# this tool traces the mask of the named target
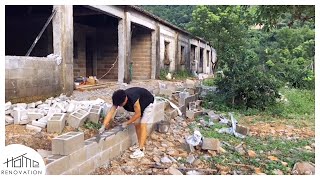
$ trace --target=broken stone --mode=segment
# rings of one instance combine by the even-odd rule
[[[305,146],[304,149],[311,151],[313,150],[313,148],[309,146]]]
[[[191,164],[195,161],[195,157],[193,155],[189,155],[187,158],[187,162],[190,164]]]
[[[156,156],[154,156],[153,159],[155,162],[160,162],[160,159]]]
[[[42,128],[31,125],[27,124],[26,127],[26,129],[38,132],[41,132]]]
[[[281,161],[281,164],[284,166],[288,166],[288,163],[286,162]]]
[[[276,169],[272,171],[273,174],[278,175],[283,175],[283,172],[281,170],[277,169]]]
[[[255,157],[256,155],[256,153],[254,151],[250,150],[248,150],[248,156],[251,157]]]
[[[309,163],[310,162],[297,162],[294,166],[292,170],[292,174],[297,175],[314,175],[315,173],[315,167],[314,165]]]
[[[6,103],[5,104],[5,110],[9,110],[11,107],[12,103],[10,101]]]
[[[200,172],[195,170],[190,170],[192,171],[189,171],[185,174],[188,175],[202,175],[204,174]]]
[[[244,155],[246,153],[243,146],[243,143],[241,143],[235,147],[235,149],[240,155]]]
[[[25,103],[17,103],[16,106],[17,107],[21,109],[26,109],[27,108],[27,104]]]
[[[27,106],[28,109],[33,108],[37,107],[36,106],[35,103],[29,103]]]
[[[205,150],[214,150],[219,151],[220,145],[220,141],[218,139],[210,138],[203,138],[203,140],[201,148]]]
[[[249,128],[245,127],[246,126],[236,125],[236,131],[235,129],[236,132],[241,134],[244,135],[248,135],[249,133]]]
[[[28,112],[27,115],[30,121],[35,120],[37,120],[43,117],[43,114],[41,113],[32,112]]]
[[[174,119],[179,122],[181,121],[184,121],[184,118],[179,116],[178,116]]]
[[[46,104],[41,104],[37,106],[37,108],[44,109],[49,109],[50,107],[50,105]]]
[[[174,156],[178,156],[179,154],[179,152],[175,150],[171,150],[166,153],[169,155]]]
[[[12,124],[14,122],[14,118],[9,115],[5,115],[5,121],[10,124]]]
[[[141,159],[140,163],[143,164],[151,164],[151,161],[149,159],[145,158]]]
[[[23,118],[25,119],[26,114],[27,116],[27,111],[24,109],[18,108],[14,108],[13,112],[14,124],[19,124],[19,123],[22,119]]]
[[[165,156],[166,157],[162,157],[161,159],[161,163],[172,163],[172,162],[169,158]]]
[[[41,102],[43,101],[38,101],[36,102],[35,103],[36,107],[37,106],[43,103]]]
[[[169,158],[172,162],[177,163],[176,159],[170,156],[169,157]]]
[[[7,115],[12,114],[13,110],[11,109],[9,109],[5,111],[6,116]]]
[[[217,155],[216,151],[208,150],[208,153],[213,156],[213,157]]]
[[[172,175],[183,175],[178,169],[171,167],[169,169],[169,173]]]
[[[188,152],[188,153],[193,152],[195,151],[194,146],[191,145],[185,142],[182,144],[182,148]]]

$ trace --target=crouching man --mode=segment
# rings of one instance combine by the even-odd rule
[[[123,107],[126,110],[130,112],[134,112],[134,115],[127,121],[122,124],[123,129],[130,124],[134,123],[139,145],[138,150],[137,148],[129,158],[140,158],[144,156],[144,148],[147,137],[147,124],[153,121],[152,115],[154,108],[153,110],[154,97],[147,89],[138,87],[133,87],[125,90],[118,90],[113,93],[112,97],[112,101],[113,105],[110,110],[107,114],[105,118],[102,126],[99,131],[103,132],[111,120],[116,111],[119,106]]]

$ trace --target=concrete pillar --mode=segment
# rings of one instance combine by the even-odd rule
[[[126,66],[127,66],[125,62],[126,60],[126,43],[129,43],[125,41],[125,21],[124,19],[120,19],[118,25],[118,81],[119,83],[123,83],[124,82],[125,72]]]
[[[61,88],[62,92],[69,96],[72,94],[74,85],[73,66],[73,5],[55,5],[53,6],[57,11],[52,21],[53,27],[53,48],[54,54],[61,56],[62,60],[61,64],[59,65],[61,73],[60,77],[61,81]]]
[[[198,73],[199,69],[200,57],[200,47],[199,40],[195,49],[195,57],[196,61],[195,68],[197,71]]]
[[[175,60],[174,58],[175,70],[173,71],[177,71],[179,68],[180,63],[179,62],[179,56],[180,58],[179,54],[180,50],[178,49],[180,49],[179,45],[178,41],[179,43],[179,34],[177,31],[175,34],[175,41],[174,39],[175,45]]]
[[[192,72],[191,69],[191,45],[189,37],[188,40],[188,45],[186,47],[186,54],[185,59],[186,57],[185,62],[186,69],[188,72]]]
[[[155,79],[156,65],[156,32],[154,29],[151,33],[151,79]]]
[[[131,54],[131,22],[130,11],[129,13],[126,9],[125,14],[125,32],[124,30],[125,36],[125,41],[123,42],[127,43],[125,45],[126,48],[125,49],[126,54],[125,58],[124,75],[124,82],[128,84],[129,84],[131,80],[130,77],[130,72]]]
[[[159,79],[160,75],[160,71],[161,67],[159,66],[161,66],[160,59],[160,27],[158,23],[157,22],[156,28],[155,32],[156,30],[156,66],[155,79]]]

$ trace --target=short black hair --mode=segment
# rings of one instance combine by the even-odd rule
[[[118,106],[119,106],[125,101],[126,95],[125,91],[121,89],[116,91],[115,91],[112,96],[112,99],[113,105]]]

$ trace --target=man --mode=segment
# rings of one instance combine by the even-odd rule
[[[122,124],[122,127],[126,127],[130,124],[135,123],[135,127],[138,140],[139,146],[129,158],[140,158],[144,156],[144,152],[143,151],[147,136],[147,124],[152,122],[153,104],[154,100],[154,96],[147,90],[143,88],[137,87],[133,87],[125,90],[118,90],[113,93],[112,97],[113,105],[105,118],[102,126],[99,131],[101,132],[104,131],[107,126],[115,113],[117,108],[121,106],[126,110],[130,112],[134,112],[134,115],[127,121]]]

